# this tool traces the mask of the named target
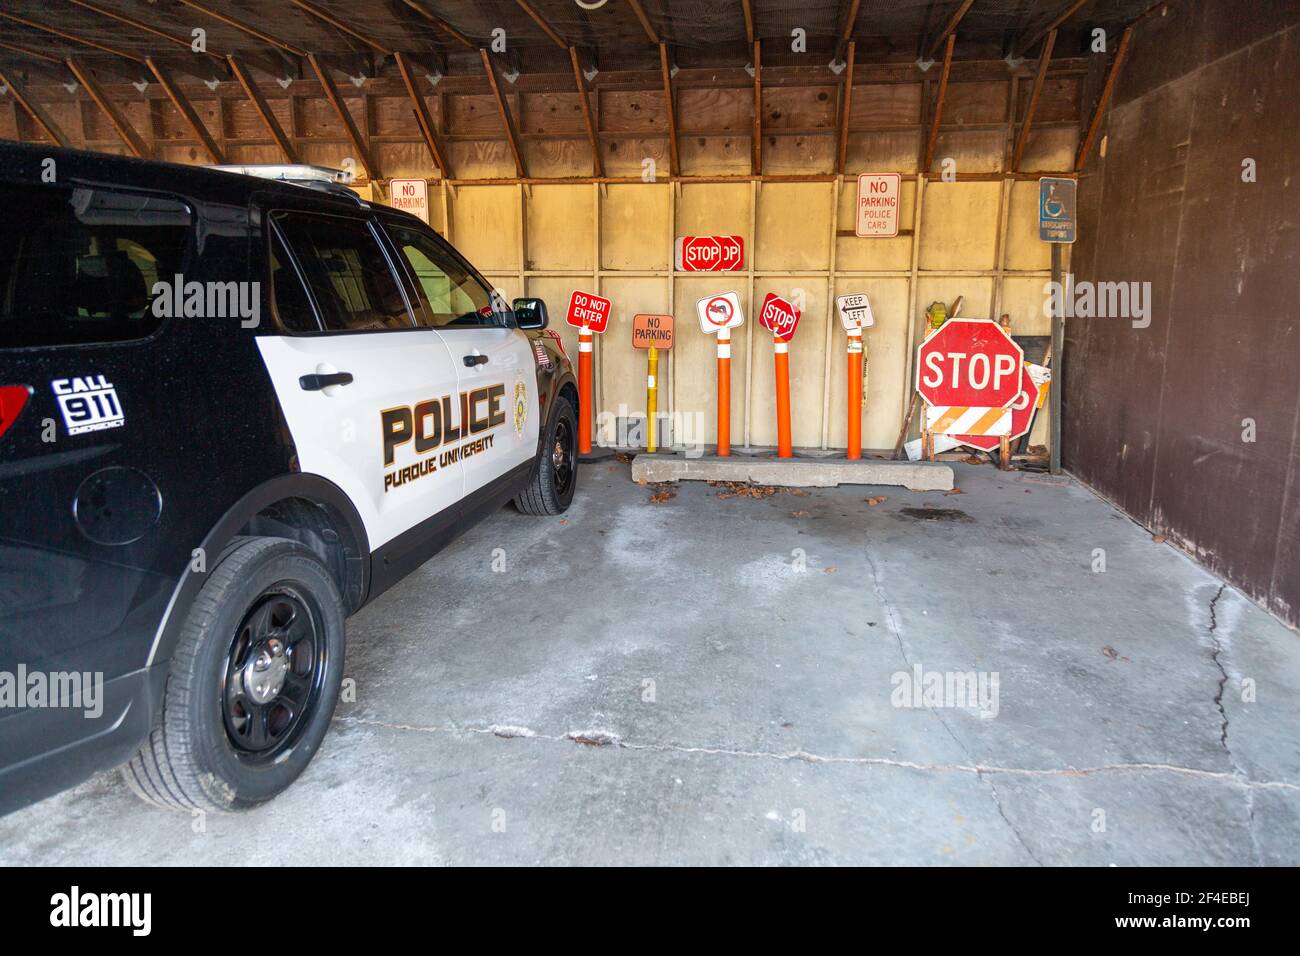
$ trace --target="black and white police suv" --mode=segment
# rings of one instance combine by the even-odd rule
[[[577,391],[570,365],[539,299],[502,300],[465,259],[417,218],[363,201],[319,168],[289,167],[219,171],[5,144],[0,162],[0,813],[29,803],[115,765],[144,798],[173,808],[235,810],[268,801],[298,777],[325,736],[342,683],[346,618],[413,570],[465,529],[511,500],[525,514],[552,515],[565,511],[575,491]]]

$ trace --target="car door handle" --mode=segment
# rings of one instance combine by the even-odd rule
[[[353,382],[353,374],[346,372],[337,372],[329,374],[311,374],[301,376],[299,380],[300,386],[303,390],[312,391],[319,391],[329,386],[349,384]]]
[[[463,355],[463,361],[466,366],[471,368],[477,365],[486,364],[489,360],[489,356],[484,354]]]

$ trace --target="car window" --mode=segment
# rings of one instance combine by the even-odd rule
[[[489,292],[477,278],[435,240],[419,231],[405,227],[389,225],[389,232],[395,244],[408,263],[417,281],[424,307],[424,314],[416,316],[418,324],[440,328],[473,327],[503,327],[509,325],[509,308],[499,297]]]
[[[181,273],[192,231],[190,210],[178,200],[98,188],[0,185],[0,277],[0,348],[12,348],[116,342],[147,337],[159,327],[168,310],[153,310],[153,285]]]
[[[276,312],[281,324],[288,332],[320,332],[320,326],[316,318],[306,290],[277,229],[271,229],[271,265],[272,287]]]
[[[304,276],[325,328],[338,331],[409,329],[412,323],[402,291],[376,238],[365,221],[343,217],[294,214],[277,215],[276,220]]]

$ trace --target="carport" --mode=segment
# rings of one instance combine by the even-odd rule
[[[592,362],[582,413],[593,436],[571,512],[531,524],[493,516],[350,621],[345,693],[318,759],[287,795],[243,817],[161,817],[108,775],[0,820],[0,862],[225,864],[272,852],[270,863],[354,863],[1227,865],[1300,863],[1300,470],[1294,160],[1296,3],[1211,0],[699,0],[307,2],[9,0],[0,11],[0,137],[193,164],[310,164],[348,170],[361,197],[415,211],[473,262],[506,297],[543,297],[568,356]],[[1029,424],[976,450],[938,429],[940,397],[916,394],[927,338],[944,320],[983,319],[1039,372]],[[746,320],[732,334],[723,410],[706,303],[733,292]],[[566,315],[575,294],[609,301],[608,322],[587,351]],[[676,329],[653,367],[632,340],[638,316],[672,316]],[[794,305],[800,324],[786,343],[759,324],[772,297]],[[1042,224],[1050,183],[1069,196],[1068,236]],[[783,459],[779,377],[787,365],[791,456]],[[882,223],[862,214],[875,186],[893,198]],[[730,423],[730,471],[715,471],[721,421]],[[267,837],[309,822],[311,839],[270,842]],[[869,299],[870,323],[844,314],[856,295]],[[690,248],[737,248],[726,265]]]

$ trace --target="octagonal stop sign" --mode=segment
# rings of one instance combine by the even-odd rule
[[[1028,364],[1022,364],[1021,389],[1011,407],[1011,432],[1006,436],[1011,442],[1025,435],[1031,427],[1036,407],[1039,389],[1030,372]],[[991,451],[999,447],[1001,437],[990,435],[952,435],[951,438],[964,444],[987,451]]]
[[[1005,408],[1020,394],[1024,350],[995,322],[988,319],[954,319],[947,321],[921,345],[918,357],[916,390],[930,406]]]

